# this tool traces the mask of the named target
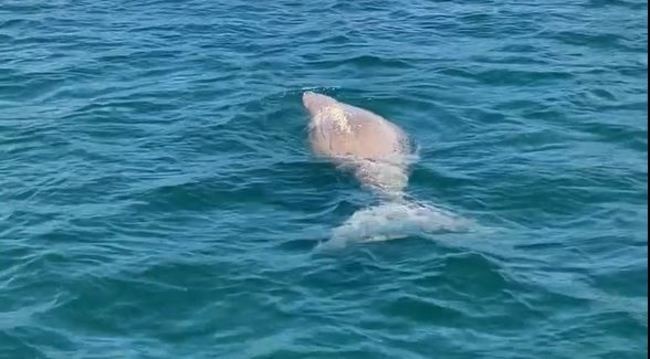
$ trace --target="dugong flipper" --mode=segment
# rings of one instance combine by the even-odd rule
[[[409,138],[401,128],[378,115],[366,110],[340,102],[328,96],[306,91],[303,95],[303,104],[310,114],[309,137],[313,151],[318,155],[328,158],[341,167],[351,169],[362,183],[379,194],[383,202],[379,205],[358,211],[342,225],[334,230],[332,238],[327,244],[342,245],[351,240],[379,240],[397,238],[417,233],[441,230],[455,230],[462,226],[452,215],[440,209],[405,199],[404,190],[408,181],[408,167],[412,149]]]

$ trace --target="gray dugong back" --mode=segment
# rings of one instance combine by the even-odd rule
[[[400,196],[408,181],[407,170],[411,147],[409,139],[405,132],[400,128],[379,115],[363,109],[340,102],[331,97],[306,91],[303,95],[303,104],[310,114],[309,137],[312,148],[316,154],[330,159],[342,166],[350,168],[354,171],[356,176],[361,182],[384,195],[395,196]]]

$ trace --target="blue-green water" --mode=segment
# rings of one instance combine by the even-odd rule
[[[1,1],[0,6],[0,358],[644,358],[647,353],[647,3],[639,0],[499,1],[287,1]],[[328,254],[313,249],[354,213],[375,201],[351,176],[312,156],[306,139],[307,118],[300,99],[304,89],[316,90],[381,114],[404,128],[419,146],[419,161],[412,166],[408,193],[424,202],[442,206],[475,223],[468,231],[428,233],[397,240],[352,245]]]

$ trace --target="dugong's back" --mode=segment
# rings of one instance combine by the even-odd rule
[[[409,151],[409,141],[407,136],[402,129],[380,116],[366,110],[346,104],[341,104],[349,116],[354,135],[355,155],[364,158],[376,160],[387,159],[394,159],[406,155]]]
[[[350,157],[360,159],[383,160],[390,161],[401,160],[410,150],[408,136],[397,126],[378,115],[363,109],[339,102],[325,95],[306,93],[302,99],[312,116],[310,127],[310,138],[314,152],[331,157]]]

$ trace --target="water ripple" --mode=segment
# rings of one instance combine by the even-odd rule
[[[398,5],[383,0],[304,2],[286,0],[265,4],[242,1],[8,1],[0,6],[0,240],[3,250],[0,284],[0,356],[21,357],[317,357],[421,358],[428,357],[560,358],[587,357],[643,357],[647,352],[647,277],[647,1],[603,0],[534,3],[409,0]],[[470,232],[408,236],[398,241],[367,243],[329,254],[314,249],[355,212],[378,203],[350,175],[309,154],[301,93],[310,88],[384,115],[403,127],[417,142],[419,161],[411,167],[408,194],[424,202],[450,209],[478,224]]]

